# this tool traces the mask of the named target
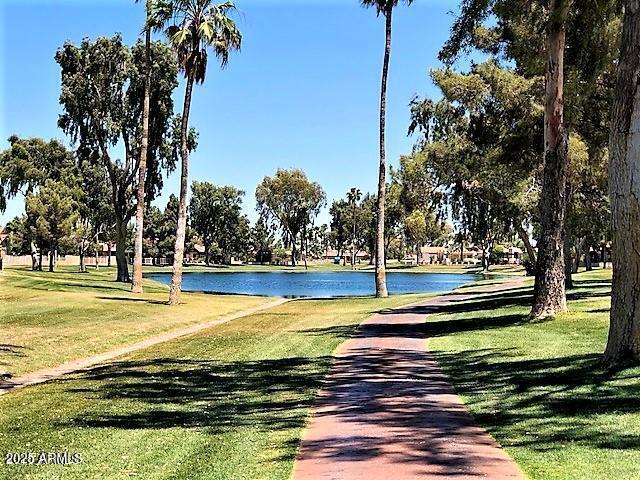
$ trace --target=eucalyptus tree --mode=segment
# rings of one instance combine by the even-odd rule
[[[243,255],[243,245],[246,241],[246,228],[247,218],[242,214],[242,199],[244,192],[230,186],[217,186],[208,182],[192,182],[192,199],[189,207],[190,217],[190,225],[202,241],[205,249],[205,263],[210,266],[212,246],[217,247],[221,263],[229,263],[232,256]]]
[[[640,288],[640,176],[640,153],[639,149],[640,115],[638,108],[640,97],[640,3],[636,0],[624,0],[624,21],[610,133],[610,156],[609,179],[613,227],[613,276],[610,327],[604,358],[606,364],[613,365],[628,361],[638,361],[640,357],[640,306],[637,301]]]
[[[354,187],[347,194],[347,200],[352,208],[352,226],[351,263],[352,269],[355,269],[356,251],[356,239],[357,217],[357,213],[358,203],[362,197],[362,193],[359,189]]]
[[[136,225],[134,247],[134,255],[132,285],[132,293],[143,293],[143,276],[143,244],[145,201],[145,189],[147,169],[147,160],[149,140],[150,99],[151,93],[151,54],[152,0],[146,0],[145,37],[143,74],[144,78],[144,86],[140,149],[138,172],[138,180],[136,200]]]
[[[375,8],[378,16],[382,15],[385,19],[385,45],[382,69],[379,121],[379,151],[380,149],[378,180],[376,232],[376,256],[375,265],[376,297],[388,297],[388,292],[386,283],[385,222],[386,180],[386,148],[385,144],[386,122],[386,108],[387,84],[391,51],[392,29],[392,22],[393,12],[399,3],[411,4],[413,0],[361,0],[361,6]]]
[[[303,171],[297,168],[292,170],[278,169],[273,177],[266,176],[256,189],[257,211],[266,219],[277,224],[281,231],[286,244],[288,239],[291,246],[291,262],[295,267],[297,254],[297,240],[300,236],[301,249],[304,250],[307,229],[326,202],[326,195],[321,186],[316,182],[311,182]]]
[[[102,166],[109,179],[112,206],[114,210],[117,270],[117,281],[130,282],[126,253],[129,222],[136,210],[134,205],[140,162],[142,119],[144,107],[145,75],[145,46],[139,42],[132,49],[124,45],[120,35],[111,38],[85,39],[77,46],[67,41],[58,51],[55,58],[61,68],[63,88],[59,99],[64,111],[57,123],[77,146],[76,157]],[[152,202],[162,185],[162,172],[172,171],[176,163],[177,145],[175,140],[172,93],[177,86],[177,65],[169,48],[162,43],[151,42],[151,75],[154,79],[150,93],[152,100],[149,112],[149,135],[146,159],[147,171],[145,178],[145,202]],[[123,159],[114,158],[114,150],[123,145]],[[195,142],[193,133],[191,138],[193,147]]]
[[[349,205],[347,201],[343,199],[339,199],[333,201],[329,209],[329,212],[331,219],[330,223],[331,239],[333,247],[337,250],[339,256],[342,257],[343,263],[346,267],[346,257],[344,254],[345,245],[349,237],[349,227],[348,223],[349,211]]]
[[[564,90],[567,82],[575,82],[578,99],[584,93],[577,90],[591,84],[598,73],[610,63],[608,55],[615,40],[617,0],[587,0],[579,2],[571,0],[463,0],[460,14],[454,24],[451,36],[441,51],[441,59],[452,63],[461,52],[474,48],[513,62],[517,72],[527,77],[544,75],[546,79],[544,101],[544,143],[542,183],[539,205],[539,216],[541,224],[536,273],[536,283],[532,316],[545,317],[566,309],[565,285],[564,238],[568,191],[567,187],[569,115],[565,116]]]
[[[173,305],[179,304],[182,285],[182,274],[187,223],[189,157],[188,135],[190,111],[194,84],[200,84],[205,81],[208,61],[208,50],[212,50],[223,69],[227,64],[231,53],[241,48],[242,36],[231,16],[236,10],[233,2],[216,3],[212,0],[158,0],[153,9],[154,21],[158,28],[164,28],[167,36],[177,55],[179,65],[186,80],[186,85],[183,106],[180,139],[181,173],[178,220],[170,294],[168,304]]]

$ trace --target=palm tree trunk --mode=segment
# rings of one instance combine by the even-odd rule
[[[565,291],[564,233],[567,201],[566,196],[568,142],[564,124],[563,99],[564,76],[565,24],[569,0],[551,0],[550,23],[547,39],[548,62],[546,75],[545,142],[543,184],[540,202],[541,232],[538,250],[532,317],[541,318],[552,316],[567,309]]]
[[[389,297],[386,282],[385,221],[386,179],[386,155],[385,140],[386,118],[386,105],[387,85],[391,48],[392,26],[392,8],[388,8],[385,12],[386,26],[385,31],[386,37],[385,50],[382,71],[380,106],[380,138],[379,142],[380,152],[377,207],[376,246],[375,280],[376,286],[376,297],[381,298]]]
[[[150,69],[151,30],[148,24],[150,8],[150,0],[147,0],[146,8],[147,10],[147,24],[145,30],[145,87],[143,107],[142,132],[139,167],[136,214],[136,230],[134,246],[135,251],[133,267],[132,293],[143,293],[143,288],[142,282],[143,276],[143,240],[145,200],[145,189],[149,132],[150,98],[150,87],[151,89]]]
[[[612,250],[613,275],[610,326],[604,361],[608,365],[615,365],[629,360],[634,361],[640,360],[640,303],[637,298],[640,287],[640,174],[640,89],[640,5],[637,0],[626,0],[622,40],[612,117],[609,149],[610,153],[609,184],[612,213],[613,236]]]
[[[190,108],[194,79],[193,74],[189,74],[186,87],[185,94],[181,127],[181,149],[182,165],[180,191],[177,228],[174,253],[173,270],[170,290],[169,305],[176,305],[180,303],[180,299],[182,284],[182,277],[186,228],[189,161],[188,136],[188,125]]]
[[[354,200],[353,211],[353,227],[352,248],[352,270],[355,270],[356,250],[355,252],[356,232],[356,204]]]

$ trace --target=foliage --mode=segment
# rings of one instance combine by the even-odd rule
[[[8,149],[0,153],[0,212],[5,212],[7,199],[13,198],[18,194],[27,195],[32,193],[48,179],[56,181],[62,181],[66,179],[69,172],[73,170],[74,165],[73,158],[65,147],[56,140],[46,141],[39,138],[27,138],[23,139],[13,135],[8,140],[10,145]]]
[[[318,183],[309,181],[305,173],[299,169],[288,170],[279,168],[273,177],[266,176],[256,189],[257,209],[264,219],[276,223],[281,230],[285,245],[292,245],[292,264],[295,265],[296,257],[296,244],[298,236],[302,233],[304,238],[304,232],[310,225],[326,201],[325,193]]]
[[[112,205],[115,217],[119,281],[129,281],[128,268],[124,253],[128,223],[134,211],[134,203],[140,156],[145,77],[144,43],[139,42],[132,49],[124,45],[120,35],[110,38],[84,39],[78,47],[67,41],[58,51],[55,58],[61,68],[62,88],[60,99],[64,112],[60,117],[58,124],[77,146],[78,159],[103,167],[110,183]],[[162,185],[162,171],[170,171],[174,169],[177,152],[177,143],[171,127],[174,123],[172,94],[177,85],[177,66],[169,48],[162,43],[154,42],[151,46],[150,76],[154,79],[151,85],[151,105],[149,115],[149,134],[147,155],[146,196],[147,202],[151,202]],[[114,159],[111,152],[120,145],[124,146],[124,160]]]
[[[208,182],[192,182],[192,196],[189,209],[190,213],[190,225],[203,243],[205,250],[205,258],[207,265],[210,264],[212,246],[218,252],[217,259],[223,263],[229,263],[232,256],[245,255],[248,232],[248,219],[241,213],[242,198],[245,193],[231,186],[219,187]]]
[[[50,257],[49,271],[53,271],[54,265],[53,254],[57,251],[64,240],[68,240],[71,235],[78,216],[75,203],[72,197],[72,190],[61,182],[56,182],[52,180],[47,180],[37,193],[29,193],[26,198],[26,208],[27,222],[32,236],[41,249],[48,248]]]

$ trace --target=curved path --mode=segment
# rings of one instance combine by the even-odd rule
[[[14,378],[8,381],[0,381],[0,396],[11,391],[31,385],[43,383],[60,377],[64,375],[85,369],[105,362],[129,353],[182,337],[191,335],[214,326],[257,313],[280,305],[290,300],[283,298],[231,314],[224,317],[190,326],[182,329],[166,332],[132,344],[127,345],[102,353],[69,362],[50,368],[43,369]]]
[[[495,480],[524,478],[520,470],[490,435],[476,425],[432,355],[427,352],[424,325],[426,315],[437,311],[439,306],[471,298],[478,293],[519,287],[524,279],[520,278],[475,290],[473,294],[453,293],[410,306],[381,313],[363,322],[357,334],[339,347],[327,381],[320,393],[304,436],[294,467],[293,478],[297,480],[351,480],[450,479],[454,480],[488,478]]]

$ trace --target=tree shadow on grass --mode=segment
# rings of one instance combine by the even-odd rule
[[[328,357],[227,362],[199,359],[159,358],[150,360],[122,361],[94,368],[68,382],[67,390],[97,401],[105,408],[93,409],[70,422],[77,426],[98,428],[149,429],[178,427],[187,428],[206,428],[213,434],[244,426],[250,426],[271,429],[301,428],[305,424],[306,413],[332,359]]]
[[[150,304],[155,305],[166,305],[168,301],[154,300],[147,299],[141,298],[121,297],[111,296],[98,296],[97,299],[107,301],[127,302],[142,303]]]
[[[314,328],[303,330],[302,333],[312,336],[320,336],[331,335],[336,338],[344,339],[354,338],[427,338],[445,336],[461,332],[486,330],[526,324],[530,321],[526,315],[512,314],[514,315],[498,315],[491,317],[476,317],[457,320],[439,320],[416,323],[408,322],[380,323],[372,323],[362,324],[357,330],[352,326],[338,326]],[[420,309],[411,310],[418,314],[428,314]]]
[[[640,436],[623,433],[617,425],[597,418],[604,415],[631,414],[640,415],[640,385],[638,368],[612,372],[601,367],[599,354],[570,355],[544,359],[515,359],[506,349],[484,349],[451,353],[437,353],[437,359],[454,381],[457,392],[466,397],[477,421],[510,446],[523,446],[542,451],[559,449],[558,443],[569,442],[605,449],[640,449]]]

